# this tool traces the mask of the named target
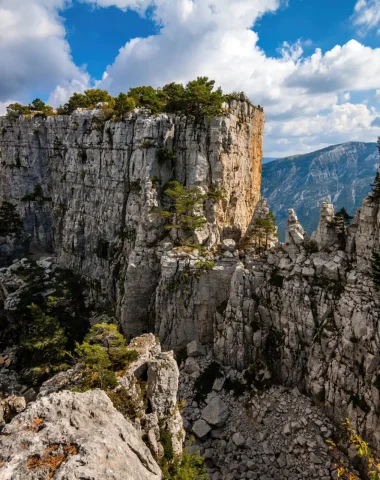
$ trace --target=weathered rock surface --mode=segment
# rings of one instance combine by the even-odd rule
[[[130,478],[136,480],[158,480],[162,478],[160,469],[142,440],[138,432],[113,406],[106,394],[99,390],[82,393],[75,393],[66,391],[49,395],[28,406],[27,410],[17,416],[10,424],[6,425],[0,438],[0,478],[4,480],[10,479],[34,479],[51,478],[72,480],[85,478],[98,479],[123,480]]]
[[[308,244],[295,239],[294,226],[302,232],[292,211],[287,244],[277,247],[258,260],[246,258],[236,266],[231,282],[230,296],[224,314],[215,317],[214,354],[219,361],[240,370],[259,361],[263,362],[278,382],[308,393],[317,403],[323,402],[328,414],[338,422],[349,417],[360,431],[377,446],[380,441],[380,420],[378,415],[380,362],[378,352],[379,308],[379,293],[374,284],[371,274],[371,252],[378,247],[379,217],[379,203],[371,194],[364,202],[352,226],[348,228],[346,251],[340,248],[334,227],[330,223],[334,214],[331,203],[322,204],[319,227],[313,238],[319,251],[311,253]]]
[[[205,457],[209,475],[211,480],[242,480],[246,479],[295,480],[307,478],[313,480],[330,480],[336,478],[336,460],[325,441],[334,437],[337,429],[320,407],[313,405],[310,399],[303,395],[298,390],[276,386],[268,386],[259,390],[255,388],[256,382],[246,381],[245,375],[230,368],[219,366],[225,384],[217,392],[209,386],[209,393],[205,399],[205,403],[201,402],[195,405],[195,399],[197,392],[196,378],[203,373],[213,360],[210,354],[208,358],[200,357],[192,359],[198,363],[199,371],[197,376],[187,374],[183,365],[180,378],[180,396],[187,401],[183,413],[188,431],[195,434],[197,440],[190,448]],[[217,427],[209,425],[203,418],[204,405],[210,406],[216,397],[229,408],[230,415],[223,426]],[[344,454],[340,453],[340,458],[345,459]]]
[[[31,234],[32,245],[55,251],[59,263],[93,280],[94,287],[116,301],[118,314],[125,333],[133,337],[148,330],[148,308],[160,277],[160,260],[165,250],[167,232],[164,228],[165,221],[153,212],[159,205],[167,182],[176,179],[189,188],[197,186],[204,192],[221,188],[225,194],[225,200],[217,202],[208,199],[204,208],[207,225],[195,235],[194,241],[214,245],[224,238],[240,237],[246,230],[260,196],[262,145],[264,112],[244,101],[232,101],[227,115],[202,124],[196,124],[183,116],[164,114],[151,116],[143,110],[132,114],[123,122],[102,121],[101,111],[78,111],[70,116],[10,120],[5,117],[0,117],[0,170],[0,202],[5,199],[15,204],[23,219],[25,231]],[[159,161],[157,154],[159,147],[176,153],[174,159]],[[38,184],[43,190],[35,195]]]
[[[153,334],[145,334],[130,341],[129,348],[136,350],[139,355],[138,359],[129,365],[128,369],[122,375],[117,377],[118,386],[112,391],[116,394],[123,389],[123,394],[127,395],[136,413],[136,417],[132,418],[126,417],[130,421],[138,425],[142,435],[147,435],[149,446],[153,454],[159,458],[163,456],[163,448],[160,441],[160,436],[162,431],[169,435],[174,453],[179,456],[182,452],[182,447],[184,436],[182,419],[177,404],[177,398],[179,379],[179,372],[177,364],[173,356],[173,352],[161,352],[161,346]],[[82,386],[82,379],[83,365],[77,364],[72,369],[58,374],[44,383],[40,389],[39,398],[55,392]],[[142,381],[144,386],[140,386]]]

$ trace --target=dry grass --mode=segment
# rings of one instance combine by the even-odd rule
[[[26,462],[26,466],[29,471],[36,471],[47,470],[46,475],[46,480],[52,479],[56,472],[62,464],[69,456],[78,454],[78,448],[76,445],[70,444],[54,444],[46,448],[42,456],[36,455],[29,456]]]

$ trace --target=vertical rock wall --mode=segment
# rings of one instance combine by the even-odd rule
[[[123,122],[102,122],[101,111],[78,111],[71,115],[28,119],[24,117],[11,121],[4,117],[0,119],[1,178],[0,182],[0,201],[5,200],[15,203],[24,221],[24,227],[31,235],[34,248],[55,251],[61,265],[72,269],[88,278],[100,298],[109,299],[114,304],[126,334],[134,336],[148,330],[148,309],[160,277],[160,259],[164,251],[168,232],[164,228],[164,221],[156,212],[161,202],[166,183],[175,179],[188,188],[199,186],[204,192],[221,188],[225,195],[224,200],[217,202],[208,199],[203,209],[208,223],[198,235],[198,241],[213,246],[232,233],[239,236],[245,233],[260,195],[262,146],[264,112],[244,102],[232,101],[227,115],[208,122],[194,123],[194,119],[166,114],[152,116],[142,110],[132,114]],[[159,147],[176,154],[160,160],[157,155]]]

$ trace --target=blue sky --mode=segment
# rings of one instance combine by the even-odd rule
[[[269,56],[279,57],[278,51],[285,39],[290,43],[295,43],[298,39],[310,41],[310,45],[304,47],[305,53],[310,53],[317,47],[327,50],[337,44],[343,44],[353,38],[363,40],[348,18],[352,15],[356,0],[291,0],[288,5],[281,8],[277,13],[267,15],[258,21],[255,29],[259,36],[259,44]],[[144,37],[157,33],[158,29],[154,22],[147,18],[143,18],[133,11],[123,11],[117,7],[99,8],[75,1],[71,7],[62,13],[66,26],[67,36],[75,63],[79,65],[86,64],[88,72],[95,78],[100,78],[108,65],[113,61],[122,45],[136,37]],[[380,36],[372,32],[366,36],[366,44],[375,47],[380,46]]]
[[[353,140],[374,141],[379,133],[380,117],[380,0],[69,0],[0,0],[0,62],[7,67],[0,78],[0,110],[4,111],[6,104],[12,101],[27,102],[38,96],[56,105],[66,101],[73,92],[96,86],[116,94],[133,86],[145,84],[159,86],[172,81],[185,82],[201,74],[214,78],[225,91],[245,91],[254,103],[263,105],[267,116],[264,155],[276,157],[307,152],[333,144]]]

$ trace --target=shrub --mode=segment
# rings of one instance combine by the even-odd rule
[[[209,478],[205,465],[204,466],[205,459],[199,455],[191,453],[186,449],[184,449],[182,455],[174,457],[172,461],[168,462],[165,458],[163,461],[161,466],[164,477],[165,480],[208,480]]]
[[[114,112],[117,117],[123,117],[128,113],[132,111],[136,106],[136,102],[134,98],[123,93],[120,93],[116,99],[115,98],[115,103]]]
[[[112,402],[114,406],[123,416],[128,418],[132,421],[142,416],[141,406],[134,400],[125,387],[123,387],[115,392],[111,391],[107,393]]]
[[[217,188],[214,189],[209,191],[208,191],[206,195],[206,198],[214,201],[220,201],[226,198],[226,195],[223,189]]]
[[[273,273],[269,280],[269,283],[273,286],[280,288],[282,288],[283,284],[284,278],[283,276],[277,273]]]
[[[377,452],[371,449],[367,442],[362,439],[351,425],[349,419],[347,419],[343,424],[347,432],[349,441],[356,451],[359,458],[362,459],[363,472],[365,477],[371,480],[380,480],[380,459],[377,455]],[[359,480],[360,477],[353,472],[351,470],[341,458],[337,445],[331,440],[327,440],[327,442],[330,446],[330,450],[332,450],[333,454],[337,461],[335,466],[337,469],[337,478],[353,480]]]
[[[48,116],[55,115],[54,109],[48,105],[44,102],[37,98],[31,102],[31,104],[25,106],[18,103],[11,104],[7,106],[7,118],[16,118],[20,115],[30,115],[46,117]]]
[[[88,388],[94,388],[98,387],[102,389],[115,388],[117,384],[115,372],[110,370],[112,363],[108,354],[107,349],[98,344],[90,344],[86,341],[77,346],[76,352],[80,359],[85,365],[86,369],[84,385]]]
[[[84,92],[84,94],[79,93],[75,93],[72,95],[67,103],[57,109],[57,113],[63,115],[70,115],[78,108],[94,108],[97,104],[101,102],[105,102],[109,103],[113,107],[115,104],[115,100],[107,91],[99,89],[89,89]]]
[[[215,261],[211,260],[205,261],[197,261],[195,265],[199,273],[205,273],[212,269],[214,267],[215,263]]]
[[[126,339],[122,334],[118,332],[117,326],[113,324],[102,323],[93,326],[85,337],[84,341],[91,344],[98,344],[107,349],[107,353],[110,359],[112,367],[115,369],[120,369],[125,368],[130,363],[138,359],[138,353],[134,350],[128,349],[126,345]]]

